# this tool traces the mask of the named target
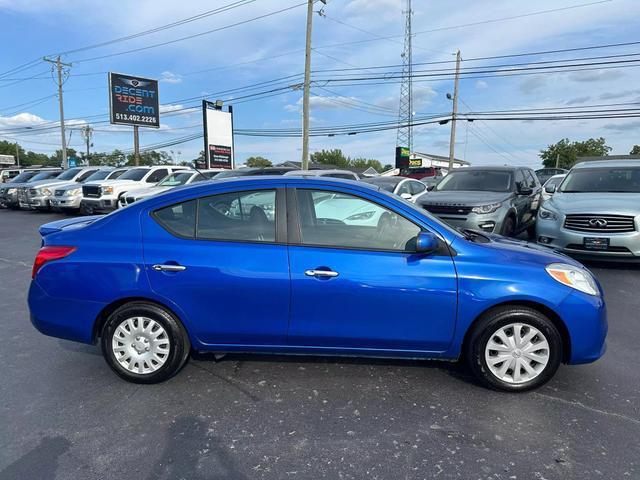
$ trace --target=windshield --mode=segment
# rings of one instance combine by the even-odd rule
[[[85,181],[85,182],[89,182],[98,180],[102,180],[106,179],[108,175],[113,171],[110,170],[98,170],[88,177]]]
[[[549,186],[553,186],[557,187],[562,181],[565,177],[563,176],[561,177],[551,178],[546,182],[544,186],[546,187]]]
[[[28,180],[38,173],[36,172],[30,171],[32,172],[23,172],[18,175],[9,181],[8,183],[17,183],[24,182]]]
[[[157,186],[169,187],[173,187],[183,185],[190,179],[194,172],[181,172],[179,173],[175,173],[170,175],[160,182]]]
[[[136,168],[129,170],[118,178],[124,180],[128,180],[139,181],[149,172],[149,168]]]
[[[70,180],[74,178],[77,174],[81,172],[82,168],[73,168],[65,171],[56,178],[59,180]]]
[[[481,191],[508,192],[512,190],[512,172],[504,170],[459,170],[450,173],[439,182],[435,188],[436,191]]]
[[[60,171],[45,171],[37,174],[30,179],[30,181],[35,181],[49,179],[54,178],[60,175]]]
[[[110,180],[113,180],[118,178],[124,174],[127,170],[117,170],[110,172],[110,173],[107,178]]]
[[[572,170],[567,176],[561,186],[561,192],[569,193],[602,192],[640,193],[640,167],[614,167],[610,168],[588,168]]]
[[[378,178],[374,179],[365,179],[361,181],[374,185],[378,187],[382,190],[393,193],[397,184],[398,186],[399,181],[392,179],[386,180],[388,179],[381,179]]]
[[[247,175],[251,173],[252,172],[248,170],[244,171],[233,170],[229,170],[227,171],[221,172],[217,175],[215,177],[216,179],[225,178],[235,177]]]

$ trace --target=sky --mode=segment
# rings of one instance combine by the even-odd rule
[[[238,98],[250,93],[298,84],[304,68],[306,6],[302,0],[191,1],[144,0],[111,2],[79,0],[0,0],[0,135],[0,140],[18,141],[26,149],[50,154],[61,146],[59,130],[31,133],[24,128],[58,120],[58,101],[50,65],[38,59],[64,51],[63,62],[72,63],[64,87],[64,108],[71,148],[84,149],[79,128],[87,124],[94,126],[93,151],[133,148],[132,127],[108,125],[108,71],[159,79],[161,128],[141,128],[141,146],[178,139],[202,131],[201,98],[222,99],[234,106],[234,126],[238,129],[288,129],[301,127],[301,89],[289,87],[260,97]],[[462,68],[610,55],[640,53],[640,45],[503,59],[471,60],[483,57],[640,41],[637,31],[640,3],[636,0],[455,1],[413,0],[413,63],[448,62],[413,67],[427,73],[434,69],[452,69],[456,50],[461,50]],[[377,71],[353,68],[389,66],[381,71],[398,71],[402,53],[406,0],[332,0],[314,5],[312,68],[311,125],[315,128],[397,120],[400,88],[397,80],[370,82],[319,82],[351,75],[361,77]],[[633,63],[627,68],[602,68],[585,71],[479,78],[461,78],[459,112],[568,107],[601,104],[640,102],[639,70]],[[539,151],[564,137],[576,140],[604,136],[615,154],[627,154],[640,140],[640,118],[621,119],[457,122],[456,156],[477,165],[500,164],[540,166]],[[348,156],[373,158],[393,164],[396,130],[352,135],[311,138],[310,151],[339,148]],[[236,163],[256,154],[277,162],[301,159],[301,139],[236,135]],[[415,117],[450,113],[452,106],[445,94],[453,91],[453,78],[434,78],[418,77],[413,85]],[[450,126],[435,124],[414,127],[414,151],[448,156]],[[80,51],[72,51],[176,22],[232,3],[237,7],[129,40]],[[194,159],[203,148],[202,138],[164,149],[177,161]],[[226,91],[286,77],[238,93]],[[2,76],[12,68],[33,61],[29,68]]]

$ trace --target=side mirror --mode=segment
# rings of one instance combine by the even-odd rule
[[[404,193],[400,194],[400,197],[406,200],[411,200],[412,196],[411,194],[407,193]]]
[[[428,185],[427,187],[427,191],[431,191],[434,190],[435,186],[436,185]]]
[[[556,189],[556,185],[549,185],[545,187],[545,192],[551,194],[555,193]]]
[[[527,186],[521,186],[520,188],[519,186],[517,193],[520,195],[530,195],[533,193],[533,189]]]
[[[433,234],[429,232],[423,231],[418,234],[416,241],[416,253],[431,253],[439,248],[439,241],[437,237]]]

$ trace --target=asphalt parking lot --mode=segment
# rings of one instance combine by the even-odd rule
[[[640,479],[640,371],[637,353],[640,340],[640,267],[591,266],[605,288],[609,312],[608,353],[595,365],[562,366],[554,379],[539,391],[518,395],[493,392],[479,387],[465,369],[450,363],[242,355],[228,355],[218,362],[210,357],[193,359],[180,374],[162,385],[143,386],[126,383],[111,373],[97,348],[42,336],[29,323],[26,300],[32,262],[40,241],[36,227],[60,215],[0,210],[0,408],[0,479],[248,479],[252,478],[367,479],[459,478],[470,479]]]

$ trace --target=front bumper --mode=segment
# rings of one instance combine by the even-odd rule
[[[50,199],[50,203],[51,207],[55,208],[64,209],[71,209],[76,210],[80,208],[81,202],[83,198],[80,194],[79,195],[69,196],[55,196]]]
[[[557,312],[567,328],[570,343],[567,361],[570,364],[580,364],[593,362],[600,358],[606,352],[606,338],[608,327],[605,301],[602,296],[592,296],[574,290],[557,308]]]
[[[6,193],[2,196],[0,196],[0,204],[4,205],[6,207],[14,207],[18,205],[17,192],[9,193],[4,192]]]
[[[640,260],[640,231],[624,233],[596,232],[592,233],[575,231],[564,228],[564,220],[547,220],[538,218],[536,224],[536,238],[538,242],[574,256],[596,259],[600,258],[615,259],[625,259]],[[605,250],[591,250],[584,247],[585,243],[584,238],[609,238],[609,248]]]
[[[453,227],[457,227],[483,231],[489,233],[501,233],[506,214],[502,209],[498,209],[497,211],[489,214],[479,214],[471,212],[465,215],[445,214],[431,214],[436,216],[441,220]]]
[[[90,212],[109,212],[117,209],[117,201],[116,197],[112,197],[102,196],[100,199],[83,197],[81,201],[81,209]]]
[[[50,197],[42,195],[40,196],[28,196],[28,208],[33,209],[46,209],[50,208]]]

